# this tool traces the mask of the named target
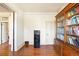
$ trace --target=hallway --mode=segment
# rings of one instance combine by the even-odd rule
[[[29,47],[24,46],[18,51],[14,53],[15,56],[58,56],[58,55],[55,51],[52,45],[46,45],[48,46],[44,45],[46,46],[42,46],[39,48],[32,48],[34,47],[30,45]],[[5,43],[1,45],[0,46],[0,56],[13,56],[13,53],[10,51],[10,45],[9,47],[8,42]]]

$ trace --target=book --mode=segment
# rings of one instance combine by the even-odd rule
[[[79,25],[79,15],[76,15],[76,18]]]
[[[78,35],[79,37],[79,26],[76,26],[76,35]]]
[[[67,16],[70,17],[71,15],[71,13],[69,11]]]
[[[79,12],[79,7],[78,5],[75,9],[78,14]]]
[[[77,45],[78,48],[79,46],[79,38],[76,39]]]
[[[74,15],[75,14],[74,10],[71,10],[71,15]]]
[[[76,17],[74,15],[71,19],[71,23],[73,24],[77,24],[78,23]]]
[[[67,25],[71,25],[71,20],[67,19],[66,18],[66,23]]]
[[[73,45],[77,46],[75,45],[77,45],[76,41],[76,37],[72,37],[72,39],[73,43],[72,41]]]
[[[72,29],[73,27],[72,32],[72,34],[77,35],[79,35],[79,26],[73,26]]]
[[[68,39],[69,43],[73,45],[74,45],[73,38],[74,37],[69,36]]]
[[[72,42],[74,42],[75,46],[79,48],[79,43],[77,39],[76,39]]]

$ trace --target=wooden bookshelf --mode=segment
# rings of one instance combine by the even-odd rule
[[[79,48],[77,46],[73,45],[67,41],[69,40],[68,37],[68,36],[73,37],[79,38],[79,36],[74,34],[67,34],[67,27],[70,27],[79,26],[79,23],[73,24],[69,24],[71,25],[66,24],[66,20],[71,20],[72,17],[78,15],[79,15],[79,13],[76,9],[79,5],[78,3],[69,3],[65,8],[56,15],[56,34],[55,43],[55,47],[57,51],[61,51],[57,53],[61,54],[60,55],[60,56],[64,55],[62,56],[79,56]],[[57,28],[64,29],[64,33],[59,33],[61,32],[57,33],[59,30],[57,30]],[[74,14],[69,16],[70,17],[66,16],[70,13],[71,13],[72,10],[76,10],[78,12],[75,12],[73,11]],[[64,35],[64,37],[62,41],[59,37],[56,36],[58,35]],[[59,23],[63,24],[59,26],[61,27],[58,27],[58,23]],[[65,22],[64,24],[62,23]],[[61,18],[62,17],[64,18]],[[63,26],[62,27],[62,25],[63,25]],[[60,37],[61,37],[62,36],[60,36]]]

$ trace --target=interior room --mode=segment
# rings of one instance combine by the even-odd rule
[[[8,53],[8,56],[10,52],[8,51],[11,51],[13,48],[13,39],[12,41],[13,37],[13,15],[12,11],[8,8],[4,6],[6,5],[0,4],[0,55],[7,55]]]
[[[4,9],[0,8],[1,9],[0,16],[0,39],[1,37],[0,42],[0,55],[7,56],[79,56],[79,27],[78,29],[79,25],[79,4],[77,3],[0,3],[0,6],[9,11],[7,12],[3,11],[3,10]]]

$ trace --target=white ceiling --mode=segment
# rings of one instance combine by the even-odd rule
[[[16,6],[20,9],[25,12],[56,12],[60,11],[63,7],[64,6],[68,5],[65,3],[14,3],[15,5]],[[9,10],[8,9],[3,7],[0,5],[0,16],[5,17],[6,17],[10,16],[10,12],[8,12]]]
[[[64,6],[68,4],[65,3],[15,3],[15,5],[25,12],[57,12]]]

